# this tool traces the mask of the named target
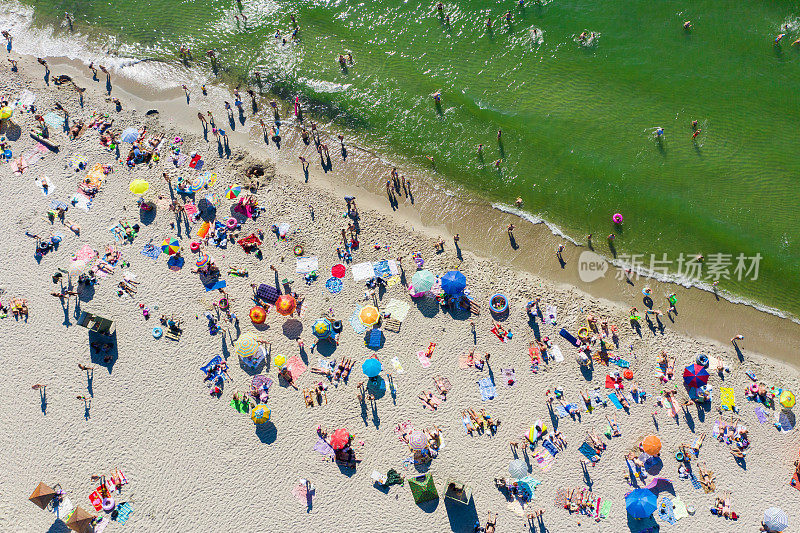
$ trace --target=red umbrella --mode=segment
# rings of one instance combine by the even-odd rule
[[[338,278],[344,278],[346,270],[346,267],[342,264],[336,264],[338,265],[334,265],[331,269],[332,276]]]
[[[350,439],[350,435],[347,429],[342,428],[335,431],[332,435],[330,440],[330,444],[334,450],[341,450],[349,443]]]
[[[696,363],[685,368],[683,375],[685,386],[689,388],[697,388],[707,384],[710,376],[707,370],[701,365]]]

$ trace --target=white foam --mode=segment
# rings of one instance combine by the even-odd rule
[[[552,233],[552,234],[562,238],[576,245],[579,245],[579,243],[554,224],[549,222],[538,216],[524,211],[518,208],[506,204],[498,203],[493,203],[492,207],[500,211],[515,215],[533,224],[544,224]]]

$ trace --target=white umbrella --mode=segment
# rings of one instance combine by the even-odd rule
[[[515,459],[510,462],[508,468],[509,473],[512,477],[516,479],[520,479],[528,475],[528,468],[527,464],[524,460],[520,459]]]
[[[139,138],[139,131],[135,128],[126,128],[122,133],[120,138],[122,142],[132,143]]]
[[[781,509],[776,507],[772,507],[765,510],[762,521],[766,531],[776,533],[781,532],[788,527],[788,518],[786,513]]]

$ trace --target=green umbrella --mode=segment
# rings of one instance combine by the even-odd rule
[[[429,270],[419,270],[412,276],[412,285],[416,292],[425,292],[430,290],[436,282],[436,277]]]

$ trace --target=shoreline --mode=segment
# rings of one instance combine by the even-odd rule
[[[328,129],[332,125],[318,123],[319,135],[328,137],[334,164],[333,169],[324,173],[319,167],[313,145],[304,146],[292,116],[287,119],[280,150],[271,142],[265,147],[259,124],[249,115],[247,121],[229,133],[231,145],[253,150],[260,157],[263,153],[276,164],[276,171],[305,182],[296,156],[302,155],[312,162],[308,183],[313,186],[323,185],[328,191],[357,196],[362,201],[369,197],[368,206],[392,217],[395,222],[402,225],[410,221],[413,229],[445,240],[448,247],[452,247],[452,236],[459,233],[461,246],[479,255],[530,273],[556,284],[565,284],[626,309],[632,306],[642,308],[641,288],[650,285],[655,295],[678,294],[678,314],[674,322],[663,319],[666,325],[680,333],[726,345],[731,337],[746,329],[752,331],[747,344],[748,348],[800,368],[800,356],[791,347],[800,343],[800,324],[793,319],[760,309],[750,302],[736,302],[704,289],[649,279],[634,280],[634,285],[606,277],[591,283],[581,282],[576,267],[580,253],[588,248],[567,241],[564,255],[566,267],[560,268],[554,256],[555,247],[566,241],[547,222],[533,223],[515,213],[497,209],[491,201],[460,191],[450,192],[446,184],[422,170],[409,166],[397,167],[414,181],[415,199],[413,205],[406,197],[393,211],[381,189],[390,169],[388,161],[369,149],[352,150],[344,162],[336,148],[336,132]],[[224,113],[222,101],[232,97],[224,85],[208,85],[208,98],[198,94],[200,89],[195,89],[189,106],[179,85],[166,89],[158,89],[126,76],[124,67],[119,75],[112,71],[115,96],[121,91],[138,112],[161,108],[176,124],[191,131],[199,130],[196,114],[198,110],[215,109],[217,117]],[[81,84],[88,86],[105,84],[91,81],[83,61],[50,57],[49,62],[63,68]],[[525,221],[515,230],[516,250],[509,245],[505,226]],[[267,116],[262,105],[257,116]],[[657,302],[655,308],[666,309]]]

